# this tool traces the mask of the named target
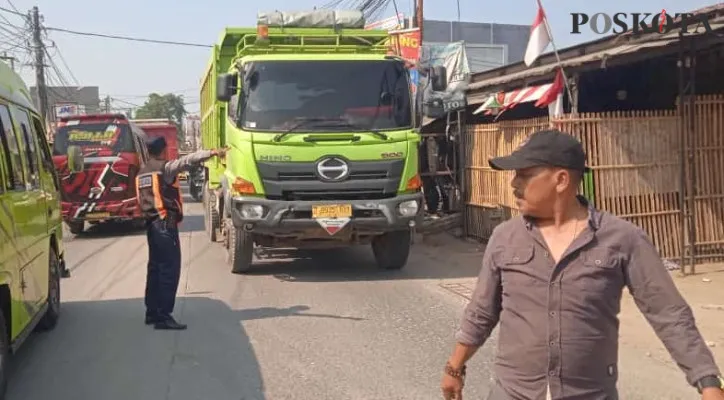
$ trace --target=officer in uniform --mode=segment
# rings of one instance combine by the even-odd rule
[[[179,186],[178,174],[215,156],[224,157],[226,149],[198,151],[175,160],[166,161],[166,140],[162,137],[156,137],[147,142],[150,159],[141,169],[136,178],[137,196],[143,216],[146,220],[149,256],[145,294],[145,304],[146,308],[145,323],[149,325],[153,324],[155,329],[172,330],[185,330],[187,325],[178,323],[172,316],[180,276],[181,260],[178,225],[183,220],[183,210],[182,195]]]

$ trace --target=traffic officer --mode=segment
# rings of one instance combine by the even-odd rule
[[[145,304],[146,308],[145,321],[147,325],[153,324],[155,329],[172,330],[185,330],[187,325],[178,323],[172,316],[180,276],[181,260],[178,225],[183,220],[183,206],[178,177],[179,173],[201,163],[214,156],[224,157],[226,149],[198,151],[175,160],[166,160],[167,143],[163,137],[156,137],[146,143],[151,158],[141,169],[136,178],[137,196],[147,227],[147,239],[149,250],[149,260],[147,266],[147,277],[145,293]]]

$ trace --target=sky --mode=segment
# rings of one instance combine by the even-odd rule
[[[116,1],[100,0],[0,0],[0,7],[25,12],[38,5],[45,26],[87,32],[182,42],[213,44],[225,26],[255,26],[257,11],[310,9],[325,4],[327,0],[265,0],[257,4],[251,0],[153,0],[149,1],[133,0]],[[74,85],[76,80],[80,85],[99,86],[101,96],[112,96],[114,107],[131,107],[141,105],[150,92],[182,94],[187,102],[187,110],[192,113],[198,112],[199,81],[209,60],[210,48],[155,44],[73,35],[56,31],[48,31],[44,38],[51,56],[66,81]],[[713,1],[689,0],[541,0],[552,30],[554,42],[559,49],[598,38],[595,34],[586,29],[580,35],[571,34],[571,13],[582,12],[591,15],[595,13],[638,12],[660,13],[662,9],[672,12],[683,12],[718,3]],[[536,13],[536,0],[508,0],[502,1],[460,0],[461,21],[531,25]],[[425,19],[458,20],[455,0],[424,0]],[[22,18],[0,11],[0,28],[12,29],[7,24],[23,25]],[[34,70],[29,66],[23,66],[20,73],[29,85],[35,85]],[[396,0],[399,10],[411,15],[411,0]],[[21,51],[13,53],[22,62],[30,62],[28,55]],[[51,83],[59,83],[56,72],[50,72]],[[386,15],[395,15],[391,6]],[[0,42],[0,49],[8,48]]]

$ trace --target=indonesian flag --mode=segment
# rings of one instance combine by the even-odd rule
[[[543,107],[547,106],[556,101],[560,97],[562,97],[564,88],[565,86],[563,74],[560,66],[557,70],[556,75],[552,84],[545,93],[542,94],[535,104],[536,107]]]
[[[539,0],[537,1],[538,7],[537,13],[531,28],[531,32],[524,58],[524,62],[529,67],[543,52],[547,48],[551,41],[550,37],[547,30],[545,13]]]

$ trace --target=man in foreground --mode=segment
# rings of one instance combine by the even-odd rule
[[[224,157],[226,149],[208,151],[204,150],[187,155],[176,160],[166,161],[166,140],[162,137],[157,137],[148,142],[149,161],[142,167],[137,176],[136,183],[138,200],[147,225],[147,239],[149,250],[149,256],[145,296],[145,304],[146,308],[145,323],[154,325],[155,329],[170,330],[185,330],[187,325],[178,323],[172,316],[180,276],[181,256],[178,225],[183,219],[183,206],[178,177],[179,173],[201,163],[214,156]]]
[[[623,287],[627,286],[637,305],[686,376],[687,381],[698,390],[704,400],[724,400],[719,372],[712,355],[696,326],[691,309],[678,291],[651,241],[640,228],[608,213],[596,210],[577,191],[585,171],[585,154],[581,145],[574,137],[555,130],[537,132],[509,156],[490,159],[489,164],[495,170],[514,170],[513,189],[522,216],[507,221],[495,228],[486,248],[477,286],[463,316],[456,346],[446,365],[442,381],[444,399],[461,399],[466,363],[485,342],[500,321],[498,358],[495,367],[496,381],[489,395],[488,400],[541,400],[546,399],[617,400],[618,316]]]

